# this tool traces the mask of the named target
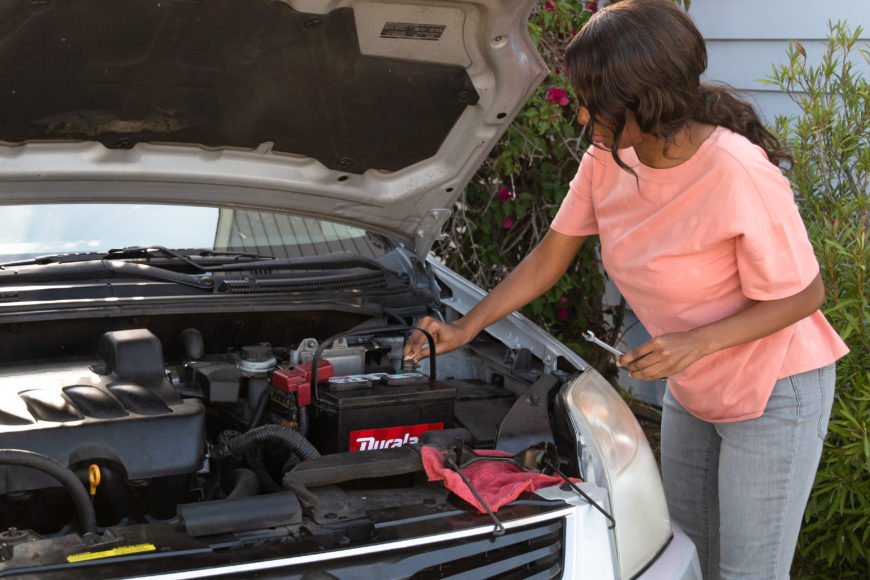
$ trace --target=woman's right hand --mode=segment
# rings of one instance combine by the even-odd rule
[[[428,332],[432,337],[435,343],[435,354],[444,354],[464,345],[474,337],[468,336],[458,323],[446,324],[427,316],[420,320],[418,327]],[[416,330],[411,335],[403,351],[402,359],[418,362],[430,355],[428,338],[420,330]]]
[[[482,330],[514,311],[524,306],[551,288],[565,272],[579,249],[586,240],[586,236],[570,236],[550,230],[532,252],[499,284],[475,306],[461,318],[450,325],[425,316],[417,325],[434,336],[436,354],[444,354],[468,343]],[[411,336],[403,352],[403,359],[418,361],[429,356],[425,334],[416,330]]]

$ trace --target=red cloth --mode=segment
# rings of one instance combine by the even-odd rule
[[[511,463],[498,461],[478,461],[461,470],[489,507],[494,512],[504,505],[514,500],[523,492],[533,492],[539,489],[561,484],[565,481],[559,475],[549,475],[533,472],[525,472],[517,466]],[[480,513],[486,513],[486,509],[482,506],[462,479],[459,474],[444,465],[445,452],[430,446],[423,446],[421,452],[423,465],[428,477],[429,481],[443,481],[445,486],[463,499],[477,508]],[[513,454],[492,450],[474,450],[479,455],[505,456],[509,457]],[[575,482],[582,481],[571,478]]]

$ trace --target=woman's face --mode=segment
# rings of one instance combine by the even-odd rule
[[[611,130],[603,123],[596,120],[593,130],[592,139],[594,143],[607,149],[611,148],[614,142],[614,136]],[[631,136],[631,129],[639,130],[636,125],[633,115],[629,114],[624,128],[619,137],[617,148],[620,149],[631,147],[633,142]],[[587,125],[590,121],[591,117],[585,106],[579,105],[577,117],[578,122],[583,125]]]

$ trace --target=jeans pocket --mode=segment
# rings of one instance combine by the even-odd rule
[[[829,419],[831,414],[834,396],[836,377],[835,365],[831,364],[818,370],[819,386],[821,393],[821,406],[817,429],[817,433],[820,438],[824,440],[827,434]]]

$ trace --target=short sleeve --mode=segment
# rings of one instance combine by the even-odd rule
[[[594,158],[588,153],[583,156],[579,169],[570,183],[568,192],[551,224],[552,229],[565,235],[578,236],[593,235],[598,233],[598,224],[596,219],[592,197],[591,175]]]
[[[760,167],[761,171],[753,171],[743,194],[738,197],[736,211],[741,232],[736,241],[736,257],[739,276],[744,295],[753,300],[774,300],[789,297],[805,289],[819,272],[819,266],[788,182],[775,167],[766,162],[767,167]]]

